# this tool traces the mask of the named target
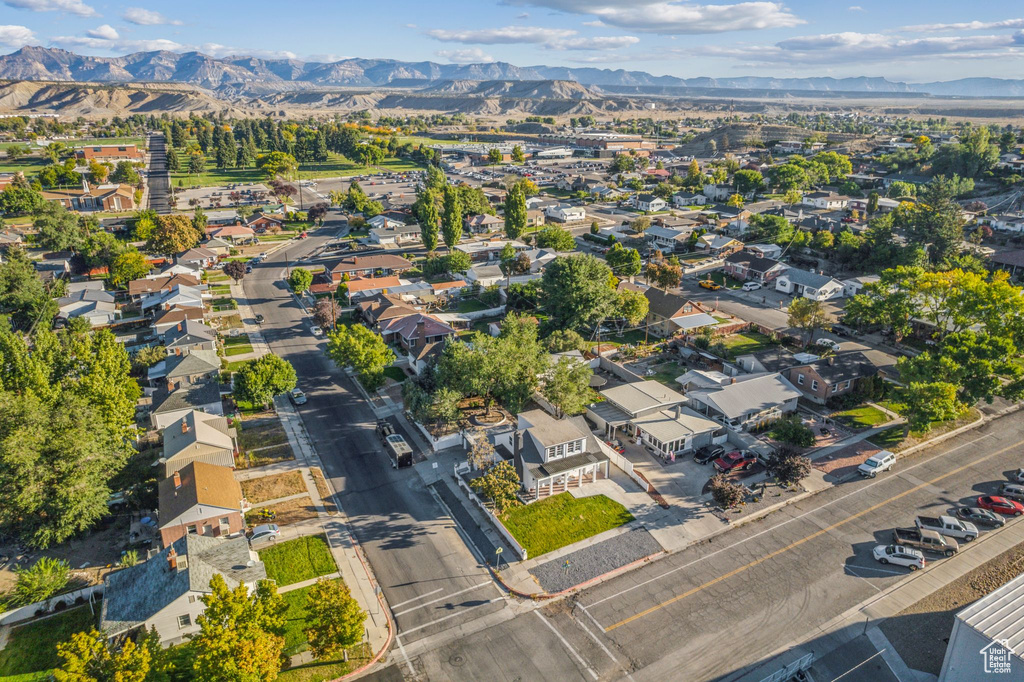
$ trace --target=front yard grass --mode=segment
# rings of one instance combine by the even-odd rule
[[[487,306],[477,298],[465,298],[459,300],[456,307],[456,312],[461,313],[467,313],[481,311],[487,309]]]
[[[289,496],[305,492],[306,488],[301,471],[290,471],[259,478],[245,480],[240,483],[243,494],[250,504],[258,504],[265,501]]]
[[[243,427],[238,435],[239,446],[246,451],[257,448],[287,443],[287,434],[279,421],[273,420],[265,424],[253,425],[247,425]]]
[[[394,366],[389,366],[384,369],[384,375],[398,383],[402,383],[407,379],[407,375],[401,368]]]
[[[48,670],[59,666],[62,662],[56,651],[57,644],[67,641],[75,633],[85,631],[97,626],[97,619],[87,605],[71,609],[53,616],[25,625],[16,627],[11,630],[8,642],[0,652],[0,675],[20,675]]]
[[[710,279],[716,283],[726,288],[733,289],[740,289],[745,282],[734,278],[721,271],[715,271],[707,274],[706,279]]]
[[[502,521],[508,530],[527,551],[530,558],[536,557],[625,524],[633,520],[633,516],[620,504],[603,495],[591,496],[577,499],[568,492],[510,510]]]
[[[728,335],[721,340],[723,344],[733,358],[741,355],[758,352],[774,345],[768,336],[759,332],[748,331]]]
[[[884,412],[875,407],[868,405],[863,405],[832,414],[832,418],[842,424],[852,428],[864,429],[874,427],[889,421],[889,416]]]
[[[336,572],[337,566],[332,556],[324,535],[313,535],[282,542],[259,552],[260,560],[264,562],[268,578],[276,581],[279,586],[285,586]]]

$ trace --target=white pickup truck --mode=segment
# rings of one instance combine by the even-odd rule
[[[978,537],[979,531],[974,524],[960,520],[950,516],[943,515],[939,517],[916,517],[915,524],[919,530],[931,530],[947,537],[952,537],[965,542],[969,542]]]

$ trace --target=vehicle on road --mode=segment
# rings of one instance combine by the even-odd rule
[[[245,273],[247,274],[251,274],[253,270],[253,269],[252,265],[247,264],[245,267]]]
[[[891,564],[909,567],[908,568],[912,571],[924,568],[926,564],[926,560],[923,554],[920,550],[899,546],[901,545],[878,545],[873,550],[873,557],[878,561],[884,565]]]
[[[977,499],[977,504],[980,508],[1006,515],[1019,516],[1024,513],[1024,506],[1019,502],[1002,497],[996,496],[982,496]]]
[[[706,289],[711,290],[718,290],[723,287],[712,280],[708,279],[706,280],[702,280],[699,282],[699,286]]]
[[[716,470],[723,473],[748,469],[759,461],[754,453],[744,450],[737,450],[724,455],[714,460],[713,465]]]
[[[315,325],[311,327],[311,332],[314,336],[319,337],[323,335],[323,331],[321,327]]]
[[[376,431],[383,444],[386,443],[387,436],[395,433],[395,429],[393,425],[386,420],[378,420],[376,427]]]
[[[710,445],[699,448],[695,454],[693,460],[699,464],[706,464],[721,457],[725,452],[725,447],[718,445]]]
[[[934,531],[928,530],[922,530],[914,528],[895,528],[892,535],[894,544],[938,553],[948,557],[952,556],[959,551],[959,545],[955,540],[945,537]]]
[[[1000,496],[1019,502],[1024,502],[1024,485],[1009,483],[1004,483],[1001,487]]]
[[[815,345],[838,353],[841,349],[841,345],[836,341],[826,338],[821,338],[815,341]]]
[[[388,434],[385,440],[388,453],[392,460],[392,465],[394,469],[412,466],[413,451],[402,435],[395,433]]]
[[[757,282],[746,282],[742,287],[742,291],[753,291],[758,290],[762,288],[762,284]]]
[[[261,314],[256,314],[254,318],[256,324],[263,324],[263,323],[265,319],[263,315]]]
[[[258,254],[257,258],[261,261],[267,258],[268,254],[265,252],[260,252],[262,253]]]
[[[894,466],[896,459],[895,454],[888,451],[882,451],[870,457],[863,463],[859,465],[857,471],[863,476],[873,478],[879,473],[890,470]]]
[[[920,516],[915,519],[915,524],[918,529],[935,531],[941,535],[969,542],[978,537],[979,531],[973,523],[962,521],[950,516],[943,515],[939,517],[924,517]]]
[[[290,391],[289,396],[292,403],[296,405],[302,405],[307,403],[307,397],[301,389],[295,388]]]
[[[977,507],[959,507],[955,513],[957,518],[965,520],[979,526],[990,527],[1001,527],[1005,524],[1005,520],[991,511]]]
[[[276,541],[280,535],[280,531],[277,524],[264,524],[255,526],[249,539],[250,544],[263,541]]]

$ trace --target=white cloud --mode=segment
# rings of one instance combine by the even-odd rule
[[[198,46],[186,45],[174,51],[197,51],[207,55],[220,58],[237,56],[254,57],[268,59],[297,59],[298,55],[292,51],[284,50],[252,49],[227,46],[215,43],[204,43]]]
[[[425,31],[426,35],[441,41],[469,44],[492,44],[547,43],[571,37],[577,33],[573,30],[536,27],[516,26],[507,26],[503,28],[471,30],[459,30],[433,29]]]
[[[582,25],[590,27],[604,27],[604,23],[599,20],[593,20],[587,21],[582,22]]]
[[[940,23],[915,25],[902,27],[900,30],[912,32],[928,32],[951,31],[976,30],[989,30],[1005,28],[1024,28],[1024,19],[1018,19],[1005,20],[990,22],[983,22],[977,21],[957,23]]]
[[[528,19],[530,15],[526,12],[523,12],[516,16],[516,19],[523,20]]]
[[[848,11],[856,11],[861,12],[865,11],[864,8],[858,5],[856,5],[848,7]]]
[[[493,63],[495,60],[491,55],[487,54],[480,48],[466,48],[468,49],[448,50],[441,50],[434,52],[437,56],[448,60],[453,63],[459,64],[482,63]]]
[[[122,15],[124,20],[137,25],[143,25],[147,26],[154,25],[182,25],[183,21],[173,20],[156,11],[140,8],[133,7],[126,9]]]
[[[568,39],[545,45],[550,49],[581,50],[598,50],[615,49],[629,46],[640,42],[639,38],[632,36],[603,36],[599,37],[584,37]]]
[[[36,41],[36,37],[33,31],[24,26],[16,25],[0,25],[0,44],[12,48],[19,48],[31,44]]]
[[[85,4],[80,0],[3,0],[4,4],[13,8],[24,9],[37,12],[58,11],[84,17],[99,16],[94,8]]]
[[[108,40],[116,40],[120,37],[117,31],[113,27],[108,24],[105,24],[93,29],[86,31],[86,35],[93,38],[98,38]]]
[[[730,4],[703,5],[667,0],[508,0],[510,4],[522,4],[542,6],[568,13],[591,15],[601,20],[605,25],[634,30],[666,34],[697,34],[793,27],[807,22],[792,13],[780,2],[753,1]]]
[[[114,40],[84,36],[57,36],[50,39],[51,43],[72,48],[83,48],[100,51],[124,53],[167,50],[168,51],[187,51],[185,46],[172,40],[164,39],[140,40]]]

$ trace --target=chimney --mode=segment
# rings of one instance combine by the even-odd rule
[[[170,571],[175,572],[177,569],[177,555],[176,551],[173,546],[172,546],[167,556]]]
[[[833,366],[834,364],[834,360],[835,360],[834,356],[831,356],[827,358],[827,362],[829,366]]]
[[[417,323],[416,328],[417,341],[413,344],[417,347],[426,345],[425,336],[425,320],[421,318]]]
[[[523,432],[518,428],[516,428],[513,435],[513,449],[514,461],[519,458],[523,443]]]
[[[173,381],[169,380],[167,382],[167,389],[169,392],[173,391],[175,387]]]
[[[174,488],[178,490],[181,486],[181,479],[179,471],[175,471],[173,474],[173,480]]]
[[[187,434],[189,431],[189,427],[185,419],[182,419],[181,428],[182,435],[183,434]]]
[[[681,405],[677,403],[675,406],[675,418],[678,419],[681,415]]]
[[[730,378],[730,384],[734,384],[736,383],[736,379],[734,376]]]

